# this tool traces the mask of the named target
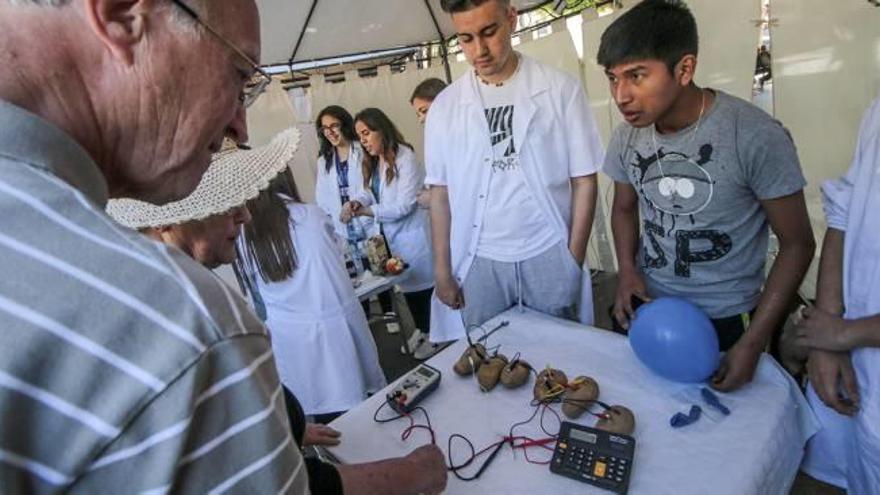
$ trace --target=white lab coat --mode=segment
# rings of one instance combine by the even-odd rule
[[[521,59],[519,92],[514,103],[513,138],[518,148],[521,168],[530,192],[560,239],[568,241],[571,218],[571,178],[595,174],[603,159],[604,154],[594,118],[588,105],[585,93],[578,79],[520,54]],[[492,153],[488,126],[474,71],[469,71],[441,93],[433,103],[427,119],[425,144],[426,154],[427,184],[447,186],[451,213],[450,251],[453,274],[460,284],[464,281],[475,256],[488,196]],[[465,333],[460,311],[451,309],[436,298],[432,297],[430,341],[439,342],[462,338]],[[593,305],[589,271],[584,264],[579,319],[589,325],[593,320]]]
[[[280,379],[300,401],[306,414],[314,415],[348,410],[365,400],[368,394],[382,389],[387,383],[379,363],[377,350],[366,318],[347,274],[334,230],[324,212],[318,206],[290,203],[289,207],[291,228],[298,266],[292,277],[282,282],[266,283],[257,275],[257,286],[266,308],[267,322]]]
[[[844,299],[847,319],[856,319],[880,314],[880,98],[869,110],[862,124],[853,163],[846,175],[837,180],[825,182],[822,189],[828,226],[845,232],[843,267]],[[880,488],[880,348],[862,348],[853,352],[852,360],[860,390],[860,410],[854,418],[844,417],[823,405],[810,386],[808,398],[823,428],[809,443],[803,469],[814,477],[845,488],[854,495],[876,494]]]
[[[370,189],[362,189],[356,199],[372,209],[375,218],[381,225],[393,256],[400,256],[409,266],[397,283],[403,293],[429,289],[434,286],[428,212],[418,207],[416,197],[424,182],[424,170],[420,165],[413,150],[401,144],[396,159],[396,165],[398,174],[390,184],[386,183],[385,175],[388,164],[381,158],[378,172],[381,178],[378,204]]]
[[[333,225],[338,236],[343,239],[347,239],[348,234],[346,225],[339,220],[342,206],[339,193],[337,173],[335,163],[331,163],[330,170],[326,170],[326,162],[323,156],[319,156],[317,164],[317,172],[315,198],[317,204],[331,217]],[[353,199],[363,194],[364,188],[362,166],[362,162],[364,154],[363,150],[359,143],[353,142],[350,146],[348,162],[348,173],[349,197]],[[361,223],[368,237],[379,234],[379,227],[371,217],[359,217],[356,221]]]

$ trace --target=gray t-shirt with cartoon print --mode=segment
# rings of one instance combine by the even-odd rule
[[[603,171],[615,181],[632,184],[638,193],[642,232],[637,263],[643,272],[651,297],[676,296],[686,298],[701,307],[712,318],[720,318],[750,311],[757,305],[764,279],[764,267],[768,243],[768,222],[760,201],[783,197],[801,191],[806,184],[792,138],[782,124],[755,106],[720,91],[715,91],[717,97],[699,122],[674,134],[661,135],[654,132],[653,126],[639,129],[624,123],[615,130],[608,147]]]

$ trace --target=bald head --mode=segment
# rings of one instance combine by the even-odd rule
[[[180,1],[199,16],[197,21],[175,1],[135,0],[0,0],[0,63],[17,69],[0,72],[0,98],[37,114],[61,128],[89,152],[107,180],[111,197],[131,197],[160,204],[183,198],[194,189],[225,136],[244,141],[247,137],[244,110],[238,97],[254,70],[247,59],[259,60],[259,18],[254,0]]]

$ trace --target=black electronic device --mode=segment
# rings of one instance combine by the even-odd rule
[[[428,395],[434,391],[439,385],[441,376],[441,372],[435,368],[423,363],[411,371],[402,379],[397,384],[386,396],[388,404],[396,411],[401,414],[408,414]]]
[[[563,422],[558,436],[555,450],[550,465],[551,472],[575,479],[611,491],[622,494],[627,492],[633,464],[635,445],[635,439],[630,436],[617,434],[568,422]]]

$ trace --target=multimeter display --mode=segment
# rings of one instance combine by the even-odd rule
[[[561,427],[553,457],[550,466],[552,472],[621,494],[626,493],[628,487],[634,454],[635,441],[631,436],[617,434],[564,421]]]
[[[419,374],[427,378],[431,378],[436,374],[428,368],[426,367],[420,367],[415,371]]]
[[[413,370],[397,383],[390,393],[386,396],[388,404],[395,410],[401,414],[407,414],[412,411],[414,407],[437,388],[440,382],[441,374],[439,370],[423,363]]]

